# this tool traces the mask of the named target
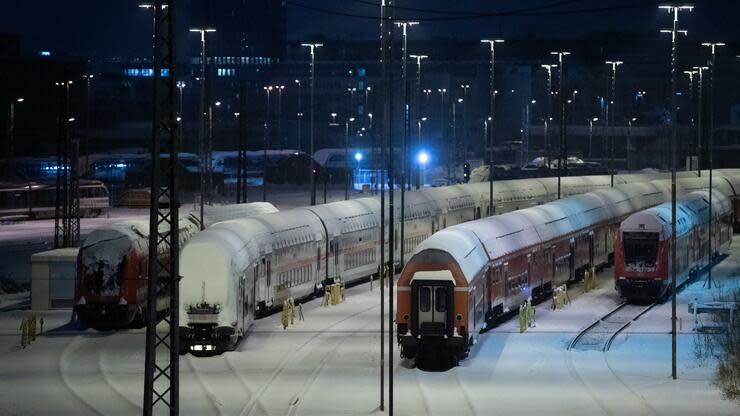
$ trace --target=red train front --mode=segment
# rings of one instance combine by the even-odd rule
[[[142,231],[149,225],[146,221],[126,221],[94,230],[85,240],[79,252],[75,288],[74,311],[82,326],[103,329],[120,328],[143,323],[143,308],[146,302],[146,240]]]
[[[657,301],[664,297],[671,283],[671,224],[672,216],[670,203],[666,203],[634,214],[622,222],[615,246],[615,267],[614,272],[615,286],[620,295],[629,300],[644,301]],[[709,264],[709,200],[708,191],[694,191],[678,199],[676,213],[676,282],[679,286]],[[713,195],[712,223],[713,231],[712,251],[714,256],[729,245],[731,238],[732,212],[729,199],[719,192],[714,190]]]

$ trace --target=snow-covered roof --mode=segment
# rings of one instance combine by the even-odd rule
[[[462,271],[468,283],[470,283],[478,271],[482,269],[489,260],[480,241],[473,231],[458,227],[450,227],[436,233],[421,243],[415,250],[411,258],[420,253],[426,250],[438,250],[450,254]]]
[[[356,231],[378,226],[380,222],[379,217],[380,202],[373,198],[361,198],[353,200],[339,201],[325,204],[301,208],[310,211],[321,217],[330,235],[334,236],[338,236],[344,233]]]

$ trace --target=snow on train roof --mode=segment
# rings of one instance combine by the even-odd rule
[[[412,256],[427,249],[436,249],[450,254],[460,267],[468,283],[470,283],[478,271],[482,269],[488,261],[488,257],[485,252],[484,248],[475,233],[470,230],[460,227],[451,227],[436,233],[422,242],[414,251]]]
[[[495,258],[519,249],[524,246],[541,241],[536,231],[531,224],[531,214],[524,213],[523,210],[495,216],[456,225],[454,228],[459,228],[466,229],[475,234],[479,238],[490,258]]]
[[[352,200],[340,201],[308,207],[301,208],[312,212],[321,217],[330,234],[336,236],[349,232],[365,229],[379,225],[379,212],[380,206],[379,201],[373,198],[359,198]]]
[[[278,212],[278,210],[273,204],[266,202],[253,202],[251,203],[233,204],[215,207],[204,210],[204,220],[206,227],[216,223],[232,219],[270,213]],[[194,211],[189,214],[197,219],[199,214]]]
[[[474,206],[475,202],[470,189],[466,189],[466,185],[454,185],[450,186],[423,189],[430,199],[436,202],[443,212],[446,212],[463,208]]]
[[[671,234],[672,209],[670,201],[634,214],[627,218],[620,226],[621,232],[658,232],[661,239],[667,239]],[[677,236],[685,234],[693,225],[707,222],[708,196],[708,191],[704,190],[690,193],[678,198],[676,208],[676,226]],[[719,213],[721,209],[730,210],[728,198],[716,190],[713,194],[713,207],[715,212]],[[717,196],[717,202],[714,201],[714,196]]]

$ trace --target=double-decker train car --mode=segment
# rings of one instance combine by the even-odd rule
[[[665,203],[658,206],[633,214],[621,224],[616,243],[614,276],[616,289],[622,296],[630,301],[656,301],[663,298],[671,285],[672,280],[671,247],[672,225],[672,210],[671,203]],[[709,204],[709,190],[691,192],[676,201],[676,283],[678,287],[705,267],[722,251],[728,248],[732,237],[732,213],[730,199],[717,189],[712,192],[712,205]],[[711,255],[709,251],[710,225],[712,229]]]
[[[410,358],[450,359],[454,363],[466,356],[475,334],[490,323],[523,303],[529,298],[539,298],[551,292],[553,287],[579,278],[584,271],[609,261],[612,256],[613,242],[622,221],[635,212],[660,204],[670,196],[670,183],[663,180],[618,186],[564,199],[538,206],[457,225],[438,232],[419,245],[404,268],[397,285],[397,303],[396,320],[402,356]],[[706,178],[679,180],[678,192],[690,192],[702,183],[707,186]]]
[[[121,328],[142,325],[147,301],[147,274],[149,222],[147,219],[121,221],[95,229],[83,241],[78,255],[73,308],[81,326],[100,329]],[[204,219],[206,226],[229,219],[278,211],[272,204],[259,202],[218,207],[213,207],[205,212]],[[200,230],[200,224],[197,213],[182,215],[179,220],[179,241],[181,245]],[[158,301],[158,308],[166,308],[169,300],[162,299]]]

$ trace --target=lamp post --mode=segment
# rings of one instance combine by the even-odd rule
[[[452,155],[458,155],[458,150],[460,145],[458,141],[456,123],[456,115],[457,111],[456,108],[457,104],[463,104],[464,102],[463,98],[459,98],[452,103],[452,131],[453,139],[451,142],[453,146],[454,150],[448,157],[448,161]],[[452,180],[451,179],[450,165],[448,162],[448,181]],[[459,162],[456,159],[455,162]]]
[[[300,80],[296,79],[294,82],[298,87],[298,92],[297,96],[298,100],[298,110],[297,114],[298,120],[297,132],[298,138],[298,150],[302,152],[302,139],[301,135],[302,131],[302,119],[303,115],[302,110],[302,84]]]
[[[489,101],[489,119],[490,117],[488,132],[489,136],[487,145],[489,149],[488,155],[489,175],[489,200],[488,215],[493,215],[495,212],[495,207],[493,201],[494,151],[495,119],[495,97],[496,93],[495,86],[495,43],[504,43],[504,39],[482,39],[481,42],[489,45],[490,49],[490,58]]]
[[[628,131],[626,147],[626,164],[628,170],[632,169],[630,161],[630,156],[633,150],[632,137],[632,124],[638,120],[634,117],[628,120]]]
[[[263,202],[266,202],[267,186],[268,153],[268,149],[270,145],[270,96],[275,86],[264,86],[263,89],[266,94],[266,112],[264,126],[263,153],[263,179],[262,196]]]
[[[209,205],[212,205],[212,197],[211,193],[213,189],[213,168],[212,164],[213,140],[213,107],[220,107],[221,103],[220,101],[216,101],[209,105],[208,116],[208,138],[206,150],[206,161],[207,183],[208,184],[206,193]]]
[[[530,105],[535,105],[537,101],[532,98],[525,106],[525,142],[523,147],[524,151],[524,156],[522,162],[522,166],[526,166],[529,159],[530,145]]]
[[[205,227],[203,215],[204,211],[204,202],[206,191],[206,169],[208,169],[206,165],[205,144],[205,106],[206,84],[206,33],[214,33],[216,29],[202,27],[204,28],[190,28],[190,32],[196,33],[200,34],[201,51],[200,86],[199,127],[199,136],[200,170],[199,174],[200,178],[200,225],[202,231]]]
[[[663,9],[672,15],[672,29],[661,30],[660,33],[671,33],[671,90],[670,105],[672,133],[671,150],[671,209],[672,213],[671,228],[671,259],[672,325],[672,378],[677,379],[676,358],[676,270],[677,265],[676,252],[676,181],[677,147],[677,132],[678,124],[676,118],[677,106],[676,99],[677,52],[677,35],[680,33],[687,35],[687,31],[678,29],[679,12],[684,11],[692,11],[694,6],[688,5],[665,5],[658,8]]]
[[[8,136],[9,141],[8,146],[8,153],[7,158],[10,166],[14,165],[14,145],[15,137],[14,139],[15,129],[15,108],[16,104],[23,103],[25,98],[19,97],[10,102],[9,111]]]
[[[544,145],[546,164],[549,168],[551,165],[551,148],[549,138],[549,121],[552,120],[552,97],[553,93],[552,86],[552,68],[557,68],[557,64],[542,64],[541,67],[545,69],[547,74],[547,114],[544,120]]]
[[[566,102],[564,94],[564,57],[571,54],[567,51],[555,51],[549,53],[558,57],[559,80],[558,91],[560,106],[560,131],[558,167],[557,196],[559,200],[561,196],[561,177],[564,172],[567,176],[567,155],[563,155],[566,145]]]
[[[589,124],[589,141],[588,152],[589,158],[593,158],[592,154],[593,134],[593,123],[599,120],[598,117],[588,118]]]
[[[87,131],[84,140],[85,166],[83,172],[89,168],[89,140],[91,124],[91,103],[92,99],[91,92],[91,84],[95,74],[83,74],[83,78],[85,78],[86,82],[86,108],[85,123]]]
[[[420,166],[420,181],[422,186],[424,186],[425,180],[425,172],[426,166],[429,160],[429,155],[423,150],[422,149],[417,157],[417,161]]]
[[[315,52],[316,48],[322,47],[323,43],[303,43],[302,46],[310,48],[310,55],[311,59],[310,68],[310,139],[309,154],[311,162],[310,181],[310,185],[311,189],[310,194],[310,202],[311,206],[316,205],[316,193],[315,170],[316,170],[314,158],[314,119],[315,114],[314,110],[315,68]]]
[[[703,138],[703,103],[704,99],[703,88],[704,83],[703,76],[705,70],[710,69],[706,66],[696,66],[692,68],[697,71],[699,76],[698,89],[698,96],[697,139],[697,176],[701,177]]]
[[[351,124],[355,121],[354,117],[349,117],[345,123],[345,158],[344,158],[346,166],[345,167],[345,200],[349,200],[349,183],[351,179],[351,162],[349,156],[349,141],[351,128]]]
[[[712,266],[714,255],[712,247],[713,229],[712,223],[713,181],[713,150],[715,133],[714,128],[715,75],[716,57],[716,47],[726,46],[723,42],[705,42],[700,45],[710,48],[711,52],[710,67],[710,80],[709,103],[709,195],[709,204],[710,208],[708,211],[709,232],[708,247],[708,263],[707,285],[710,290],[712,287]]]
[[[357,89],[356,87],[348,87],[347,90],[349,94],[349,104],[347,113],[347,117],[353,117],[355,112],[354,106],[355,102],[355,96],[354,96]]]
[[[285,143],[282,135],[281,120],[282,95],[283,90],[285,89],[285,85],[277,85],[273,87],[278,93],[277,120],[277,132],[278,140],[284,148]]]
[[[420,150],[422,147],[422,123],[427,121],[427,117],[420,117],[417,122],[418,124],[418,142],[417,146]],[[416,189],[418,190],[423,184],[422,179],[421,167],[419,166],[417,169]]]
[[[698,70],[686,70],[682,72],[688,76],[689,80],[689,115],[690,125],[692,129],[692,134],[695,127],[694,99],[694,75],[698,74]],[[693,157],[689,151],[689,165],[688,170],[691,171],[693,170]]]
[[[610,82],[610,86],[607,95],[608,95],[605,110],[605,115],[606,129],[605,127],[606,142],[610,149],[609,168],[611,180],[611,187],[614,187],[614,168],[613,164],[614,152],[614,139],[609,134],[610,116],[610,110],[614,102],[616,94],[616,68],[624,63],[621,61],[605,61],[605,64],[611,67]]]

